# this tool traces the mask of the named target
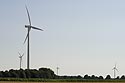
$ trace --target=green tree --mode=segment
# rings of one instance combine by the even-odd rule
[[[91,77],[86,74],[84,77],[84,79],[91,79],[89,78]]]
[[[26,78],[26,75],[24,70],[22,69],[20,69],[19,72],[19,77],[22,78]]]
[[[107,75],[105,79],[111,79],[111,76],[109,75]]]
[[[32,70],[30,70],[31,78],[39,78],[39,74],[38,70],[34,69]]]
[[[97,76],[93,75],[92,74],[91,79],[96,79],[96,77]]]
[[[12,69],[10,70],[9,71],[9,77],[18,78],[19,78],[19,76],[18,71]]]
[[[120,79],[125,79],[125,76],[123,74]]]
[[[119,75],[118,77],[117,75],[116,79],[120,79]]]
[[[99,76],[98,79],[104,79],[103,76]]]
[[[82,79],[82,76],[79,75],[75,78],[79,79]]]
[[[0,71],[0,77],[3,77],[3,73],[4,72]]]
[[[31,74],[29,69],[27,69],[25,70],[26,78],[31,78]]]
[[[9,77],[10,76],[8,71],[7,70],[3,73],[4,75],[2,76],[6,77]]]
[[[42,78],[54,78],[56,76],[52,70],[48,68],[39,68],[39,77]]]

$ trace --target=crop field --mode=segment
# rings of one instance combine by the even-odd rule
[[[0,83],[125,83],[125,82],[13,82],[1,81]]]
[[[125,82],[11,82],[1,81],[0,83],[125,83]]]
[[[17,78],[1,78],[0,81],[0,83],[125,83],[125,80],[112,80],[114,79],[106,80],[98,80],[96,79],[97,80],[92,79],[94,80],[90,79],[89,80],[81,79],[45,79],[31,78],[27,79]]]

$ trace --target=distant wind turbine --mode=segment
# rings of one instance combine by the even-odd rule
[[[57,77],[59,72],[59,67],[57,67]]]
[[[24,56],[24,52],[22,55],[18,52],[20,60],[20,68],[21,70],[22,61],[22,57]]]
[[[25,6],[26,8],[27,16],[28,14],[29,25],[25,25],[25,28],[29,29],[28,30],[28,32],[24,41],[24,43],[25,43],[27,39],[27,69],[29,69],[29,61],[30,63],[29,58],[30,54],[29,53],[29,35],[31,28],[34,29],[38,30],[43,31],[42,29],[35,27],[31,25],[31,20],[29,12],[27,6]]]
[[[116,67],[116,63],[112,70],[114,71],[114,80],[116,77],[116,70],[118,73],[118,69]]]

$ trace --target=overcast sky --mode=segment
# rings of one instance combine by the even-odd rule
[[[34,68],[39,69],[37,68],[44,67],[51,68],[56,74],[56,67],[59,66],[59,75],[86,75],[84,74],[93,75],[101,75],[105,76],[109,73],[113,77],[113,73],[112,69],[116,63],[119,71],[116,75],[125,75],[125,17],[125,0],[26,0],[0,0],[0,70],[19,69],[19,58],[18,52],[26,54],[23,58],[23,62],[22,66],[25,70],[26,67],[27,53],[26,49],[27,43],[23,44],[23,42],[27,33],[27,29],[24,26],[28,23],[27,12],[26,14],[25,4],[27,5],[29,10],[32,22],[32,25],[42,28],[44,30],[43,32],[32,29],[30,33],[30,68]]]

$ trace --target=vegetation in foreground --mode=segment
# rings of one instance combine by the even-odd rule
[[[18,82],[125,82],[125,80],[121,80],[119,79],[120,80],[107,79],[109,80],[105,79],[100,80],[96,79],[48,79],[34,78],[0,78],[0,81],[10,81],[15,82],[13,81]]]
[[[94,75],[90,76],[86,74],[84,77],[80,76],[81,75],[75,76],[59,76],[54,73],[50,68],[40,68],[37,70],[38,69],[34,69],[26,70],[28,69],[22,70],[24,69],[16,70],[10,69],[9,71],[5,70],[7,71],[0,71],[0,81],[23,81],[28,82],[26,81],[32,82],[30,81],[35,82],[125,82],[125,77],[124,75],[120,77],[118,76],[117,78],[113,79],[112,79],[110,75],[108,75],[104,78],[103,76],[96,76]]]

